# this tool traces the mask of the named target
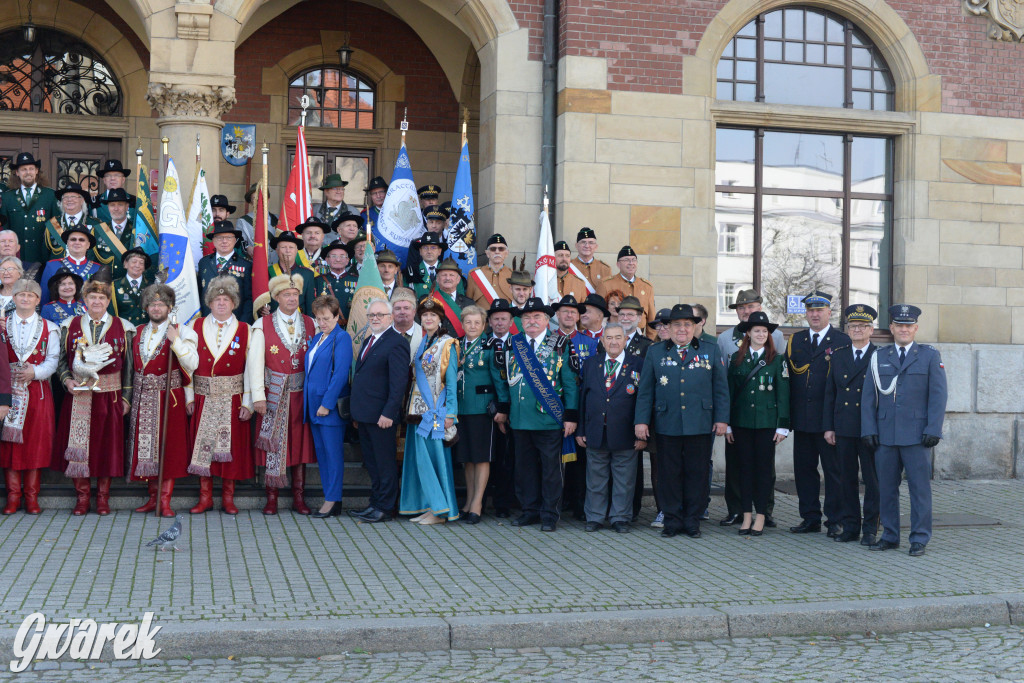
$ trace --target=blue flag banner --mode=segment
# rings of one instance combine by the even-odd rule
[[[404,266],[406,262],[410,242],[420,236],[425,230],[418,197],[406,147],[402,144],[384,202],[381,209],[378,221],[374,228],[374,238],[379,240],[380,245],[393,251]]]
[[[468,142],[464,140],[462,146],[452,197],[451,212],[445,236],[449,250],[465,276],[477,266],[475,212],[468,146]]]
[[[199,314],[200,304],[196,272],[187,231],[185,211],[182,202],[179,185],[179,180],[173,160],[169,158],[159,205],[159,218],[160,266],[167,271],[166,284],[173,288],[176,298],[175,312],[179,323],[186,324]]]

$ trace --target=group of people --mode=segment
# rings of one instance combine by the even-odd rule
[[[590,533],[606,526],[626,534],[640,511],[647,452],[662,536],[700,536],[710,500],[711,452],[717,435],[726,440],[725,520],[749,537],[772,527],[775,447],[792,434],[801,521],[790,532],[820,532],[823,512],[829,536],[882,550],[899,546],[898,487],[905,470],[912,496],[911,554],[922,554],[930,536],[929,453],[941,436],[946,384],[938,351],[914,342],[919,309],[901,304],[888,310],[895,345],[878,350],[870,341],[878,312],[858,304],[842,312],[850,336],[831,326],[832,297],[818,290],[804,298],[808,326],[785,341],[753,290],[741,291],[733,306],[741,323],[716,338],[703,330],[709,313],[697,303],[655,311],[653,284],[636,275],[638,256],[628,244],[617,253],[616,270],[596,258],[598,236],[588,227],[577,233],[576,256],[565,240],[554,245],[560,300],[550,303],[534,296],[531,273],[505,264],[509,245],[500,233],[486,240],[486,263],[464,276],[457,262],[444,256],[447,218],[435,185],[419,188],[426,228],[404,264],[388,249],[376,254],[384,291],[366,306],[367,326],[355,348],[345,329],[368,242],[362,228],[378,214],[388,185],[375,177],[366,189],[374,205],[357,215],[344,202],[345,181],[333,174],[323,181],[324,201],[296,231],[276,232],[269,293],[252,300],[251,214],[231,222],[235,209],[223,195],[213,196],[212,252],[199,262],[202,314],[186,326],[172,319],[174,291],[153,281],[149,256],[130,245],[131,201],[122,188],[127,173],[116,160],[103,165],[104,194],[94,198],[73,184],[57,195],[37,184],[39,163],[23,152],[12,163],[19,184],[0,198],[0,302],[4,307],[0,392],[4,425],[0,454],[8,495],[4,513],[38,513],[39,471],[46,466],[62,471],[75,483],[77,516],[90,511],[90,479],[96,478],[96,513],[108,514],[111,477],[148,482],[148,501],[137,510],[170,515],[175,480],[195,474],[201,483],[195,515],[213,509],[213,478],[221,479],[221,510],[235,515],[234,484],[262,473],[268,515],[277,514],[279,489],[290,487],[294,511],[323,518],[341,514],[345,431],[354,428],[372,488],[367,507],[347,514],[373,524],[403,515],[422,525],[481,520],[488,495],[499,518],[521,511],[510,523],[554,532],[564,510],[573,511]],[[315,513],[305,503],[305,469],[317,462],[325,500]],[[464,468],[466,496],[456,497],[454,467]],[[824,506],[820,498],[819,463],[825,475]],[[861,477],[867,487],[862,507],[858,492]]]

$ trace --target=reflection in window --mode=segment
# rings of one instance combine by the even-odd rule
[[[889,110],[893,108],[894,86],[892,77],[880,53],[853,23],[838,15],[822,10],[806,8],[787,8],[761,14],[742,29],[724,50],[717,67],[717,98],[723,100],[835,107],[871,110]]]
[[[718,283],[720,301],[729,285],[736,285],[732,291],[751,285],[760,290],[771,320],[796,327],[807,324],[802,314],[788,313],[787,299],[820,289],[836,295],[832,321],[837,324],[843,307],[850,303],[867,303],[883,313],[888,304],[890,237],[892,222],[892,140],[840,134],[718,128],[716,139],[716,179],[750,179],[716,187],[716,223],[719,227]],[[736,323],[735,313],[724,308],[716,321],[723,325]]]
[[[288,125],[298,125],[301,117],[301,96],[308,95],[312,103],[307,111],[306,126],[351,129],[372,129],[374,125],[374,104],[375,98],[373,85],[363,77],[353,72],[326,67],[318,67],[297,75],[290,81],[288,96]]]

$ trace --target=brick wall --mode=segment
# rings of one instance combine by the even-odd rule
[[[350,45],[372,54],[406,79],[406,100],[396,105],[396,121],[383,123],[383,127],[397,127],[406,105],[411,129],[423,131],[451,132],[458,129],[460,120],[458,104],[448,81],[435,58],[411,28],[391,15],[358,2],[348,2],[348,6],[328,0],[301,3],[272,20],[243,43],[235,53],[237,103],[224,120],[268,122],[270,114],[270,98],[261,94],[262,69],[276,64],[286,55],[304,47],[321,44],[320,30],[351,31]]]
[[[682,90],[682,59],[694,52],[708,24],[724,4],[726,0],[562,0],[560,54],[602,57],[608,59],[608,89],[679,94]],[[1024,69],[1024,48],[1018,44],[993,41],[987,38],[988,20],[967,15],[962,9],[960,0],[889,0],[889,4],[903,17],[921,45],[932,73],[942,76],[942,104],[943,112],[1018,118],[1024,115],[1024,90],[1015,85]],[[531,59],[542,59],[542,0],[509,3],[521,25],[530,29]]]

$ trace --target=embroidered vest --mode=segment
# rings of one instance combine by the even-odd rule
[[[248,345],[249,329],[245,323],[238,322],[234,336],[229,346],[219,358],[215,358],[213,349],[208,346],[203,333],[204,317],[199,317],[194,325],[199,337],[198,351],[200,360],[195,375],[209,377],[236,376],[244,373],[246,360],[245,351]]]
[[[295,354],[291,354],[284,342],[278,334],[273,320],[276,316],[276,314],[262,318],[265,343],[265,366],[268,370],[284,374],[291,374],[304,372],[304,359],[308,343],[314,333],[314,324],[312,318],[306,315],[299,315],[303,326],[303,336],[296,350]]]
[[[113,317],[111,323],[99,343],[106,342],[112,346],[114,362],[98,371],[102,375],[120,373],[124,364],[124,352],[127,348],[125,331],[120,318]],[[83,328],[83,321],[92,320],[87,316],[77,316],[69,325],[66,341],[66,349],[67,356],[70,360],[70,368],[74,370],[74,364],[77,360],[76,348],[79,343],[84,343],[91,338],[91,329]]]

